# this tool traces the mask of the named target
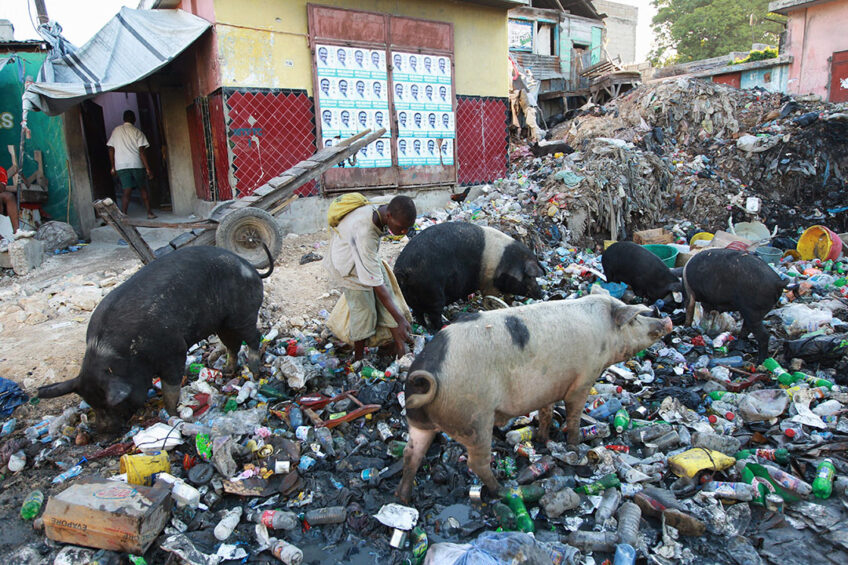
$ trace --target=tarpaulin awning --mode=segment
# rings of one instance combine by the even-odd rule
[[[91,40],[78,50],[45,60],[36,82],[29,85],[24,96],[24,110],[37,109],[49,115],[57,115],[85,100],[101,93],[117,89],[145,78],[169,63],[211,26],[206,20],[181,10],[137,10],[123,7]]]

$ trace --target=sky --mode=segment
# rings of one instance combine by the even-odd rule
[[[59,22],[63,29],[63,34],[70,42],[79,47],[83,45],[124,6],[134,8],[138,6],[138,0],[45,0],[47,11],[50,18]],[[11,20],[15,29],[15,39],[39,39],[31,22],[36,22],[36,13],[33,0],[2,0],[3,7],[0,11],[0,17]],[[651,20],[656,10],[651,4],[651,0],[613,0],[621,3],[638,7],[637,41],[636,50],[637,58],[640,62],[645,59],[652,46]]]
[[[82,46],[116,14],[122,6],[137,8],[139,0],[45,0],[48,16],[62,25],[64,37],[77,47]],[[37,22],[34,0],[2,0],[2,9],[0,9],[0,18],[9,19],[14,25],[15,40],[39,39],[32,22]]]

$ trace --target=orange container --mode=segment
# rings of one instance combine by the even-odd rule
[[[802,260],[811,260],[817,258],[823,261],[828,260],[836,260],[840,256],[842,249],[842,241],[836,233],[821,225],[815,225],[805,230],[799,239],[796,248],[800,255]]]

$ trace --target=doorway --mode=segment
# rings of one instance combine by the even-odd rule
[[[145,135],[149,144],[145,154],[153,174],[153,179],[148,179],[148,192],[152,210],[172,210],[172,198],[169,180],[161,105],[158,94],[150,92],[109,92],[86,101],[81,105],[83,125],[93,197],[97,199],[110,197],[120,206],[121,187],[118,179],[110,174],[111,165],[106,144],[114,129],[123,123],[123,113],[127,110],[134,111],[136,118],[136,125]],[[145,213],[139,190],[132,190],[128,215],[133,216]]]

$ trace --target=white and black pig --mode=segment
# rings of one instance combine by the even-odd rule
[[[440,331],[425,347],[411,365],[405,388],[409,441],[404,451],[404,470],[397,494],[404,502],[409,500],[415,475],[435,435],[442,430],[467,448],[469,466],[492,492],[498,492],[498,483],[490,468],[492,431],[493,425],[502,425],[512,418],[540,409],[540,441],[546,440],[553,402],[564,400],[566,405],[567,441],[576,446],[579,436],[579,421],[590,389],[606,367],[629,358],[671,331],[672,321],[645,316],[649,309],[641,305],[631,306],[609,296],[593,295],[578,299],[542,303],[469,315]]]
[[[536,279],[546,273],[535,255],[522,243],[495,229],[462,222],[447,222],[429,227],[411,239],[396,261],[394,272],[404,296],[418,321],[435,333],[442,325],[442,313],[445,306],[478,290],[490,295],[499,292],[539,299],[543,295]]]
[[[706,311],[739,311],[743,319],[742,336],[753,333],[758,343],[758,363],[763,362],[768,355],[769,336],[762,322],[764,318],[779,300],[787,283],[764,261],[754,254],[730,249],[708,249],[698,253],[685,264],[683,271],[683,279],[686,298],[686,326],[691,325],[694,315],[695,302],[701,302]]]
[[[255,375],[258,369],[260,333],[257,328],[258,311],[263,299],[263,279],[273,272],[273,260],[267,249],[270,267],[267,273],[260,275],[250,263],[230,251],[208,246],[179,248],[145,266],[106,296],[94,310],[87,329],[85,354],[79,375],[70,380],[38,388],[39,398],[51,398],[75,392],[94,408],[99,431],[112,431],[126,423],[134,412],[144,404],[154,376],[160,376],[165,406],[170,414],[176,414],[187,348],[215,333],[227,348],[229,356],[225,372],[232,373],[236,370],[238,352],[243,341],[249,346],[249,365]]]
[[[621,241],[613,244],[602,253],[602,265],[608,282],[620,282],[625,283],[631,287],[636,295],[654,301],[665,298],[676,293],[682,293],[682,284],[679,278],[665,265],[661,259],[642,246],[630,241]]]

